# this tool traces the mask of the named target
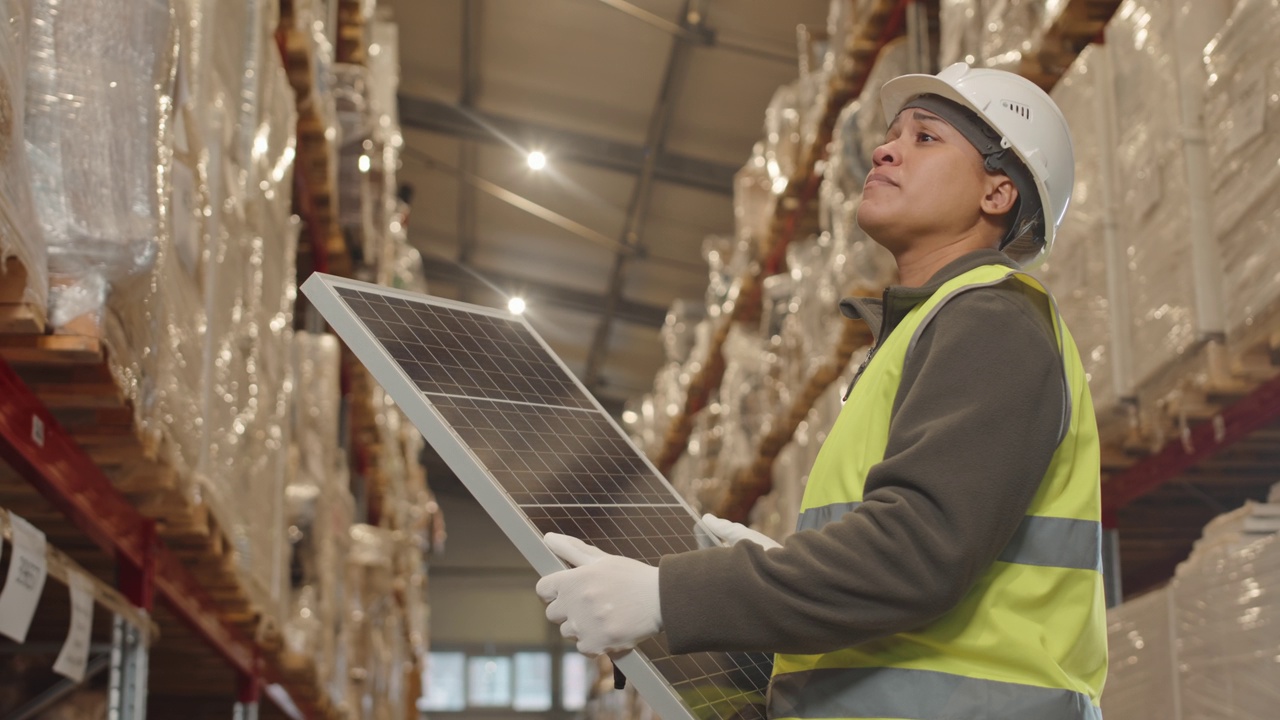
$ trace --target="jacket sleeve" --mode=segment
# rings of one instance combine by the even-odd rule
[[[963,292],[942,307],[907,360],[891,423],[886,458],[868,473],[862,506],[822,529],[790,535],[782,548],[767,553],[752,543],[668,556],[660,564],[661,611],[671,651],[734,650],[809,654],[827,652],[921,627],[954,607],[999,555],[1023,518],[1059,444],[1065,396],[1061,360],[1048,319],[1022,292],[1006,285]]]

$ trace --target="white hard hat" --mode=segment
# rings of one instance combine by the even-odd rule
[[[971,67],[965,63],[954,63],[936,75],[912,74],[900,76],[886,83],[881,92],[881,101],[887,122],[891,123],[902,108],[914,98],[923,95],[936,95],[969,109],[1001,136],[1000,147],[1012,149],[1034,179],[1043,215],[1042,237],[1017,239],[1004,250],[1012,259],[1024,265],[1036,263],[1051,251],[1056,231],[1064,216],[1074,187],[1074,155],[1067,121],[1049,95],[1028,79],[1007,71]]]

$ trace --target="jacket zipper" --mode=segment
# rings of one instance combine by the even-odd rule
[[[882,315],[879,332],[876,337],[876,341],[860,365],[842,398],[842,403],[847,401],[854,387],[883,343],[888,316],[888,289],[884,289],[882,297]]]

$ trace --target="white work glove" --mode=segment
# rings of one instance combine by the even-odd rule
[[[544,538],[546,546],[573,568],[544,576],[536,585],[537,594],[548,604],[545,616],[552,622],[560,624],[562,636],[577,639],[577,650],[588,656],[607,654],[613,657],[626,653],[642,641],[662,631],[658,568],[633,559],[612,555],[567,535],[547,533]]]
[[[749,528],[741,524],[724,519],[711,514],[703,514],[702,521],[707,529],[724,542],[731,545],[744,541],[753,542],[766,550],[780,548],[781,544],[764,534]]]

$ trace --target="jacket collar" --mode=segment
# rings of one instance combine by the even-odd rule
[[[876,342],[893,330],[909,311],[932,296],[942,285],[969,271],[983,266],[997,264],[1017,269],[1018,265],[1003,253],[993,249],[985,249],[970,253],[951,262],[936,272],[925,285],[917,287],[891,286],[885,289],[882,299],[854,297],[842,299],[839,305],[841,311],[847,318],[864,320],[870,329]]]

